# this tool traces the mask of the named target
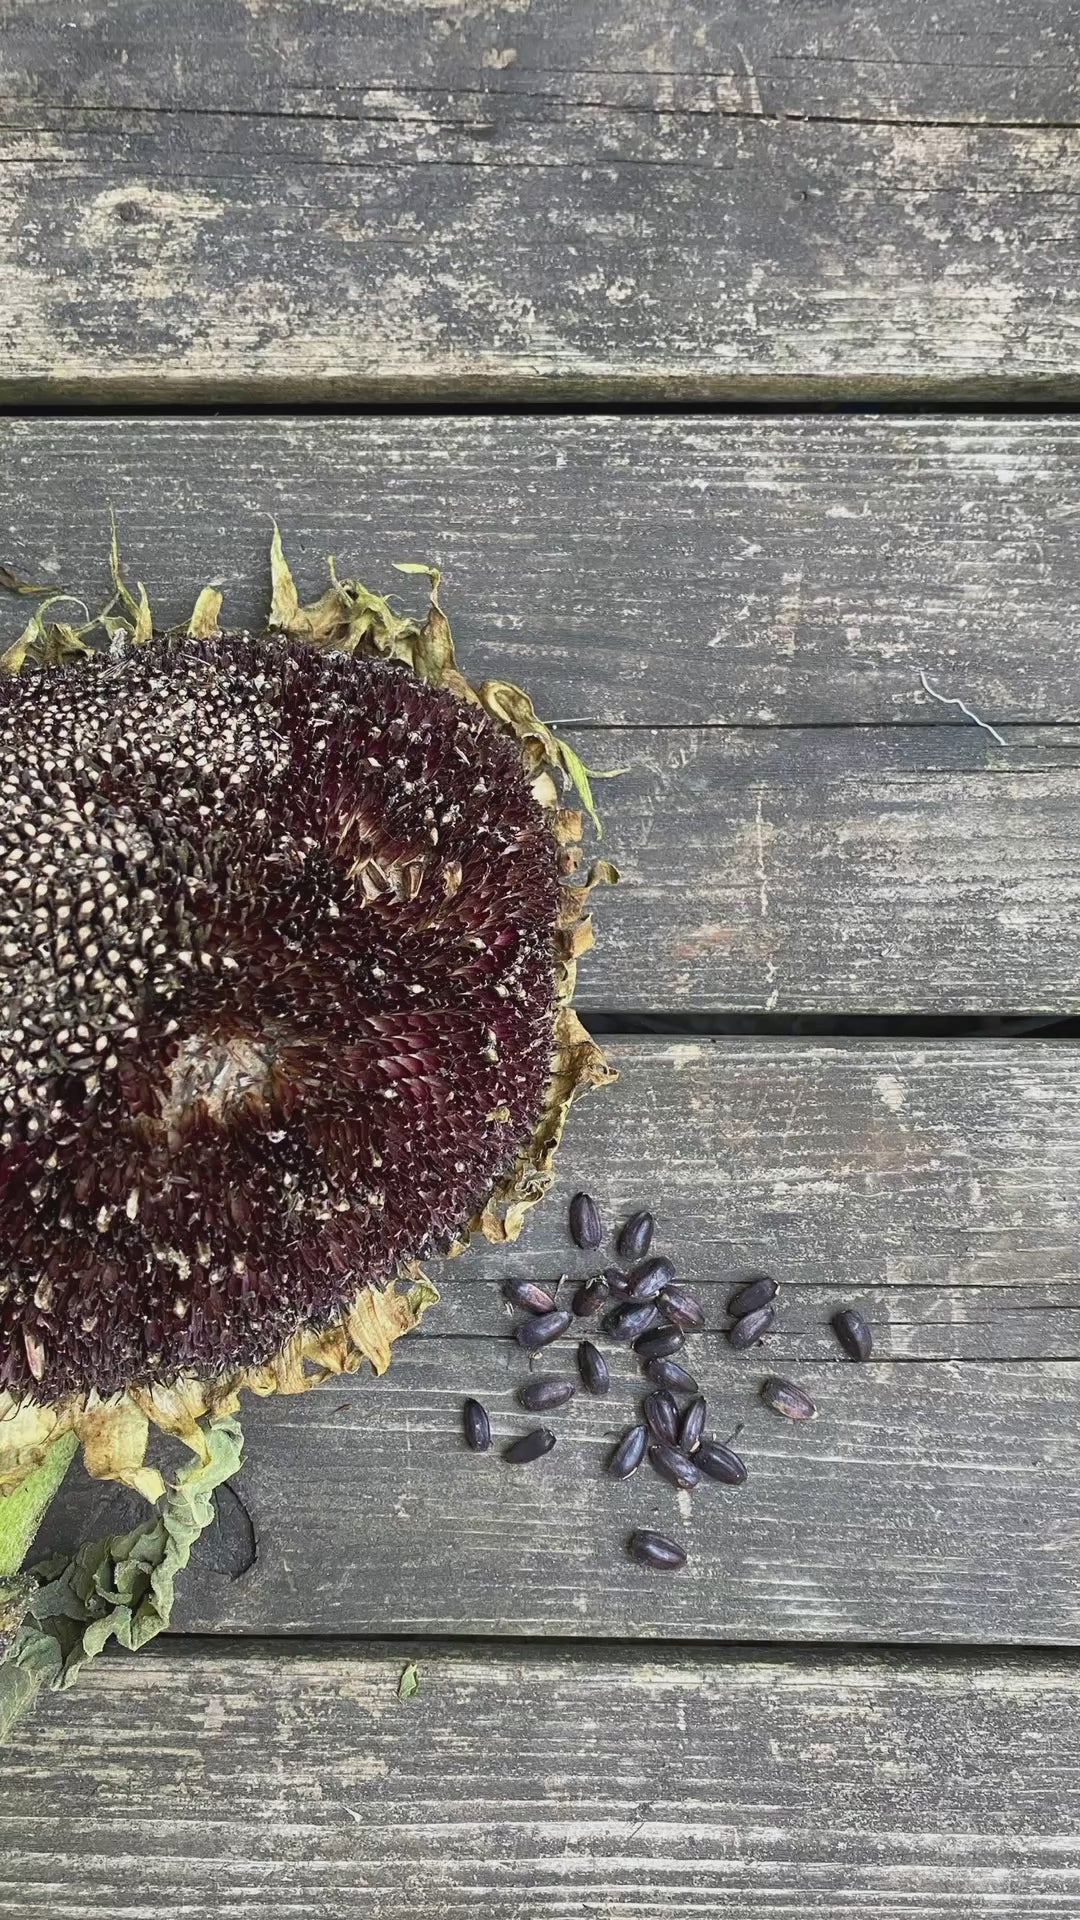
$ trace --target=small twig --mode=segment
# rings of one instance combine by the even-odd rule
[[[956,697],[946,696],[937,691],[930,685],[924,670],[920,669],[919,676],[923,689],[932,699],[942,704],[955,706],[970,720],[977,726],[992,736],[994,740],[1004,747],[1007,743],[1002,735],[995,727],[978,716],[963,700]]]

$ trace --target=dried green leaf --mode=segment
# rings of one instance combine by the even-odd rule
[[[271,572],[272,594],[268,624],[270,628],[291,632],[296,624],[299,611],[299,600],[294,580],[284,556],[280,532],[275,520],[271,545]]]
[[[210,587],[205,587],[198,595],[187,629],[189,636],[199,638],[208,637],[217,632],[220,626],[220,613],[224,594]]]
[[[29,596],[53,594],[60,590],[54,585],[38,585],[25,582],[10,567],[0,564],[0,587],[15,594]]]
[[[205,1434],[207,1457],[182,1469],[154,1517],[128,1533],[85,1544],[69,1562],[59,1555],[31,1569],[38,1582],[26,1618],[0,1667],[0,1717],[0,1740],[6,1737],[15,1715],[23,1708],[25,1686],[61,1689],[73,1684],[83,1666],[112,1640],[135,1652],[169,1625],[177,1576],[187,1565],[193,1544],[214,1518],[213,1494],[241,1465],[242,1438],[238,1422],[229,1417],[214,1421]],[[22,1690],[6,1669],[11,1665],[22,1675]]]
[[[399,1699],[406,1701],[412,1698],[418,1690],[419,1685],[418,1670],[415,1663],[409,1663],[402,1672],[399,1682],[397,1691]]]

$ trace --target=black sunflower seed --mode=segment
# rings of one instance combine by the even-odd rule
[[[576,1390],[574,1382],[553,1376],[539,1375],[529,1380],[519,1389],[517,1397],[521,1406],[531,1411],[541,1411],[553,1409],[566,1404],[573,1396]]]
[[[603,1355],[593,1343],[586,1340],[579,1344],[577,1352],[578,1365],[583,1384],[592,1395],[601,1396],[609,1392],[610,1378],[606,1361]]]
[[[700,1471],[713,1480],[732,1485],[741,1484],[747,1480],[747,1469],[741,1457],[725,1444],[711,1439],[702,1439],[694,1455],[694,1460]]]
[[[662,1315],[669,1323],[687,1331],[697,1330],[705,1326],[705,1311],[697,1299],[686,1287],[667,1284],[660,1295],[659,1304]]]
[[[685,1345],[685,1335],[681,1330],[671,1327],[658,1327],[657,1329],[637,1338],[634,1343],[635,1351],[644,1362],[672,1355]]]
[[[623,1224],[616,1242],[617,1251],[621,1258],[631,1261],[639,1261],[648,1253],[653,1237],[655,1225],[654,1218],[650,1212],[643,1210],[634,1214]]]
[[[685,1454],[694,1454],[702,1437],[707,1412],[706,1401],[701,1397],[697,1397],[683,1414],[678,1431],[678,1445]]]
[[[773,1326],[775,1319],[775,1307],[769,1304],[737,1319],[727,1330],[728,1343],[737,1351],[744,1351],[756,1345]]]
[[[527,1464],[549,1453],[556,1446],[556,1435],[548,1429],[540,1427],[511,1442],[504,1450],[503,1457],[507,1462],[514,1464]]]
[[[674,1399],[670,1392],[664,1389],[658,1389],[645,1397],[642,1408],[647,1426],[657,1441],[674,1445],[678,1435],[678,1410]]]
[[[644,1566],[662,1570],[680,1570],[686,1565],[687,1557],[686,1550],[668,1537],[652,1530],[642,1529],[634,1532],[629,1538],[628,1547],[631,1557]]]
[[[575,1315],[580,1318],[595,1316],[607,1302],[610,1290],[607,1280],[602,1276],[597,1276],[583,1283],[574,1294],[572,1304]]]
[[[571,1324],[574,1315],[568,1310],[557,1310],[541,1315],[535,1315],[520,1323],[514,1332],[518,1343],[528,1351],[535,1351],[559,1338]]]
[[[765,1306],[774,1300],[779,1290],[777,1281],[767,1274],[758,1274],[745,1281],[731,1297],[727,1304],[727,1312],[735,1318],[740,1318]]]
[[[654,1384],[666,1388],[676,1394],[682,1394],[696,1397],[699,1391],[698,1382],[688,1371],[667,1357],[656,1357],[649,1360],[645,1369],[646,1375]]]
[[[571,1235],[578,1247],[587,1250],[594,1250],[600,1246],[603,1235],[601,1215],[598,1206],[591,1196],[582,1191],[573,1196],[569,1209],[569,1223]]]
[[[554,1292],[531,1281],[513,1278],[503,1282],[503,1294],[510,1303],[533,1314],[547,1314],[556,1310],[556,1300]]]
[[[661,1256],[654,1256],[641,1262],[632,1269],[628,1277],[629,1292],[633,1298],[640,1300],[655,1299],[663,1289],[675,1281],[675,1271],[671,1261]]]
[[[798,1421],[814,1418],[817,1412],[815,1404],[806,1392],[794,1383],[779,1377],[769,1377],[763,1382],[760,1390],[761,1396],[767,1406],[790,1419]]]
[[[642,1303],[631,1301],[611,1309],[604,1317],[602,1324],[605,1332],[619,1340],[631,1341],[654,1328],[659,1320],[659,1311],[650,1301]]]
[[[488,1450],[491,1444],[491,1429],[489,1416],[483,1405],[473,1398],[467,1398],[464,1403],[463,1414],[463,1429],[467,1445],[472,1451],[481,1452]]]
[[[619,1267],[610,1267],[604,1270],[601,1277],[606,1281],[612,1299],[624,1299],[628,1293],[628,1276]]]
[[[834,1315],[832,1325],[839,1342],[851,1358],[858,1361],[865,1361],[870,1358],[873,1347],[873,1339],[871,1329],[863,1317],[855,1309],[844,1309]]]
[[[691,1490],[699,1484],[700,1476],[698,1469],[693,1462],[675,1446],[659,1442],[649,1447],[649,1460],[658,1474],[680,1490]]]
[[[628,1428],[623,1434],[609,1460],[607,1471],[613,1477],[621,1480],[629,1477],[636,1471],[644,1457],[648,1438],[648,1431],[644,1423]]]

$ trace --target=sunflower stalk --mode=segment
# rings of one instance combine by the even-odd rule
[[[136,1651],[167,1627],[171,1616],[176,1576],[186,1567],[195,1541],[214,1519],[214,1493],[241,1465],[243,1435],[236,1419],[228,1417],[213,1421],[205,1433],[206,1455],[181,1471],[155,1514],[130,1532],[84,1544],[70,1561],[58,1555],[30,1569],[32,1582],[23,1619],[0,1666],[0,1745],[43,1687],[61,1690],[73,1685],[84,1665],[114,1639],[128,1651]]]

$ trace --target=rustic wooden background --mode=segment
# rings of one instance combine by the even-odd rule
[[[581,1004],[622,1075],[570,1123],[558,1192],[513,1250],[476,1252],[447,1272],[444,1303],[389,1372],[248,1410],[248,1462],[200,1548],[169,1638],[138,1659],[104,1659],[0,1753],[0,1920],[284,1920],[313,1910],[331,1920],[670,1920],[899,1919],[1041,1920],[1080,1913],[1080,1336],[1080,739],[1078,238],[1080,22],[1067,0],[912,2],[480,0],[117,0],[99,8],[0,0],[0,560],[101,600],[110,509],[162,623],[215,580],[236,623],[260,619],[271,514],[312,593],[326,558],[385,586],[396,558],[437,560],[466,668],[518,677],[594,766],[627,769],[597,791],[623,886],[597,904],[601,943],[582,969]],[[551,1460],[521,1476],[461,1450],[460,1399],[478,1390],[505,1430],[521,1374],[495,1281],[590,1269],[564,1236],[565,1196],[584,1183],[614,1217],[645,1201],[710,1315],[693,1355],[721,1433],[742,1422],[749,1483],[681,1500],[658,1481],[612,1485],[600,1467],[634,1392],[622,1365],[609,1402],[572,1405]],[[732,1274],[764,1263],[785,1281],[769,1362],[808,1382],[822,1417],[804,1432],[758,1407],[762,1355],[733,1356],[720,1332]],[[127,1496],[75,1478],[49,1524],[52,1544],[129,1521]],[[684,1576],[646,1577],[621,1551],[635,1523],[676,1529],[692,1547]],[[878,1334],[870,1366],[844,1363],[827,1320],[846,1301],[863,1304]],[[1000,742],[926,696],[922,676],[994,725]]]

